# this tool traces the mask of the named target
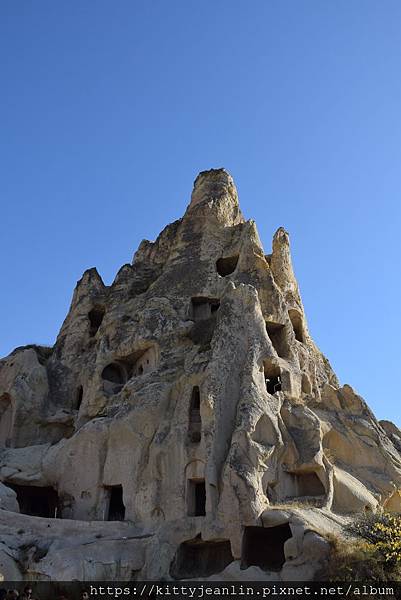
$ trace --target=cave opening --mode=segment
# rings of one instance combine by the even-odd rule
[[[95,307],[89,311],[88,316],[89,321],[90,325],[89,333],[90,337],[95,336],[103,320],[105,313],[105,309],[102,307]]]
[[[123,500],[123,489],[122,485],[117,485],[113,486],[106,486],[107,495],[106,498],[106,520],[111,521],[123,521],[125,518],[125,506]]]
[[[237,267],[239,256],[235,255],[236,256],[225,257],[219,258],[216,262],[216,270],[220,276],[225,277],[233,273]]]
[[[273,395],[277,392],[282,391],[282,382],[280,368],[273,365],[264,364],[264,374],[266,389],[268,393]]]
[[[204,479],[189,479],[188,482],[187,498],[188,506],[188,516],[206,516],[206,488]]]
[[[192,318],[196,321],[205,320],[209,318],[219,309],[220,305],[220,300],[213,298],[199,297],[195,297],[191,299],[191,306]]]
[[[305,340],[303,321],[301,313],[297,310],[293,309],[289,309],[288,313],[294,332],[296,340],[304,344]]]
[[[230,542],[229,540],[209,541],[204,541],[198,536],[197,538],[181,543],[178,548],[170,568],[170,575],[175,579],[186,579],[206,577],[219,573],[225,569],[234,559],[232,555]]]
[[[271,321],[266,321],[266,330],[270,340],[278,356],[284,358],[288,358],[288,346],[285,333],[285,325]]]
[[[199,443],[201,440],[201,428],[200,399],[200,391],[198,386],[194,386],[192,390],[189,413],[189,424],[188,435],[190,442],[195,443]]]
[[[280,571],[285,562],[284,547],[285,541],[292,537],[292,533],[288,523],[268,528],[254,526],[245,527],[243,536],[241,568],[245,569],[251,566],[257,566],[264,570],[271,571]]]
[[[17,493],[17,500],[20,508],[20,512],[27,515],[48,518],[54,518],[61,517],[59,507],[59,498],[56,490],[49,486],[45,487],[22,485],[6,484]]]

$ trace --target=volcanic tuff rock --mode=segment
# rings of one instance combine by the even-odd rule
[[[361,397],[348,385],[341,387],[328,362],[311,339],[291,262],[288,233],[281,228],[274,234],[272,253],[265,256],[254,221],[242,217],[233,180],[224,169],[202,172],[195,181],[192,198],[183,218],[167,226],[154,242],[142,241],[131,264],[123,265],[111,286],[105,286],[95,268],[85,272],[74,291],[71,307],[53,348],[31,346],[18,348],[0,362],[0,571],[8,579],[177,579],[214,577],[220,579],[311,579],[327,555],[326,532],[341,532],[354,513],[384,507],[393,511],[401,511],[401,432],[389,422],[379,424]]]

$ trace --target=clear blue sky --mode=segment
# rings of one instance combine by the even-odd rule
[[[379,416],[400,423],[400,377],[401,96],[401,3],[397,0],[251,0],[133,0],[105,1],[3,0],[0,4],[1,95],[0,162],[1,234],[0,355],[5,355],[15,346],[31,343],[52,344],[68,309],[74,285],[86,268],[96,266],[107,284],[111,282],[120,266],[129,261],[142,238],[154,239],[165,225],[182,215],[189,200],[193,179],[200,170],[225,166],[236,180],[245,217],[255,218],[267,253],[275,230],[282,225],[290,232],[294,262],[312,334],[342,380],[353,385]]]

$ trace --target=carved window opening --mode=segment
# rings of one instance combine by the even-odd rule
[[[300,312],[294,309],[290,309],[288,312],[289,316],[294,332],[296,340],[302,343],[305,343],[305,336],[304,331],[303,320],[302,316]]]
[[[280,369],[278,367],[271,365],[266,365],[265,363],[264,370],[264,374],[266,389],[268,393],[273,395],[278,392],[282,390],[282,382]]]
[[[95,307],[88,313],[88,317],[90,325],[89,333],[90,337],[95,336],[104,318],[105,310],[103,307]]]
[[[158,361],[158,356],[156,346],[151,346],[135,352],[128,356],[119,359],[111,363],[104,368],[101,375],[104,382],[104,392],[114,394],[119,392],[131,377],[138,376],[151,372],[157,367]]]
[[[101,376],[105,383],[104,386],[105,391],[114,394],[118,393],[122,389],[129,377],[127,372],[123,365],[118,362],[113,362],[106,366],[103,370]]]
[[[322,482],[318,476],[315,472],[309,472],[307,473],[303,473],[293,474],[293,480],[295,492],[294,497],[319,497],[325,495],[325,489]]]
[[[17,500],[20,508],[20,512],[27,515],[48,518],[54,518],[61,517],[59,507],[59,500],[57,492],[53,487],[45,487],[21,485],[6,484],[17,493]]]
[[[82,385],[78,387],[76,391],[75,404],[74,409],[79,411],[80,407],[82,403],[83,397],[83,387]]]
[[[240,256],[236,255],[235,256],[219,258],[216,263],[216,270],[220,276],[225,277],[233,273],[236,269],[239,257]]]
[[[193,320],[197,321],[209,319],[219,308],[220,306],[220,301],[217,299],[201,297],[195,297],[191,299],[192,315]]]
[[[199,537],[182,543],[178,548],[170,568],[170,575],[175,579],[189,579],[207,577],[221,572],[234,560],[231,550],[231,546],[229,540],[210,541],[204,541]]]
[[[189,479],[188,482],[187,494],[188,516],[206,516],[206,494],[205,479]]]
[[[285,541],[292,537],[291,530],[288,523],[277,526],[268,528],[253,526],[245,527],[243,536],[242,547],[242,555],[241,568],[245,569],[251,566],[257,566],[264,570],[271,571],[280,571],[285,562],[284,547]]]
[[[286,339],[285,330],[285,325],[271,321],[266,321],[266,329],[267,333],[278,356],[284,358],[288,358],[288,344]]]
[[[188,433],[190,442],[195,443],[199,443],[201,440],[201,431],[202,423],[201,425],[200,402],[200,391],[198,386],[194,386],[192,390],[189,413],[189,429]]]
[[[125,518],[125,506],[123,500],[123,490],[122,485],[117,485],[113,486],[106,486],[106,520],[111,521],[123,521]]]

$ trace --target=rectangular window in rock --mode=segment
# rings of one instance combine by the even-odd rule
[[[242,544],[242,556],[241,567],[245,569],[251,566],[257,566],[264,570],[276,571],[280,571],[285,561],[284,548],[285,541],[293,536],[288,523],[284,524],[267,528],[255,526],[245,527]]]
[[[224,570],[234,559],[231,552],[231,546],[229,540],[209,541],[205,542],[200,537],[184,542],[179,546],[170,568],[170,575],[175,579],[186,579],[206,577],[216,574]]]
[[[271,321],[266,321],[266,329],[267,333],[278,356],[283,358],[287,358],[289,353],[289,349],[288,344],[286,339],[285,326],[282,324]]]
[[[53,518],[60,517],[58,495],[55,489],[51,487],[45,487],[21,485],[13,485],[8,486],[15,491],[17,495],[17,500],[20,508],[20,512],[27,515],[48,518]]]
[[[205,483],[204,479],[189,479],[188,482],[187,494],[188,516],[206,516],[206,492]]]
[[[106,489],[107,492],[106,497],[106,503],[105,520],[112,521],[123,521],[125,518],[125,506],[123,502],[123,489],[121,485],[114,486],[107,486]]]
[[[281,373],[279,367],[272,365],[268,365],[264,364],[264,373],[266,389],[269,394],[274,394],[282,390],[282,386]]]
[[[192,392],[190,404],[189,415],[189,423],[188,434],[190,442],[195,443],[199,443],[201,439],[201,428],[200,401],[200,392],[198,386],[194,386]]]
[[[219,309],[220,303],[218,299],[202,297],[194,297],[191,301],[192,318],[196,321],[205,320],[209,318]]]

